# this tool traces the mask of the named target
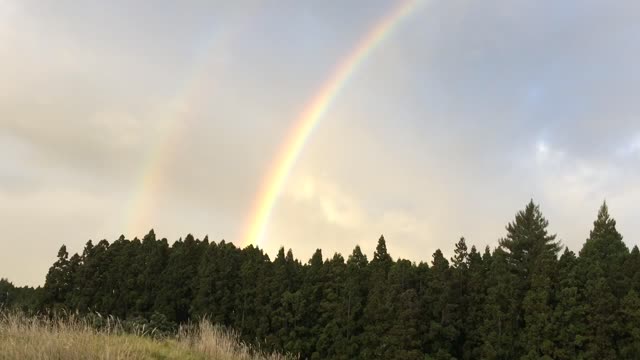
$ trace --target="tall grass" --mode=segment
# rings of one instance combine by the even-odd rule
[[[147,336],[153,329],[140,329],[132,333],[125,332],[120,322],[107,318],[107,325],[98,329],[86,320],[72,315],[55,318],[27,316],[19,312],[0,313],[0,359],[72,359],[185,359],[189,360],[202,359],[226,360],[230,359],[253,360],[285,360],[285,356],[264,354],[241,343],[237,335],[214,325],[205,320],[194,326],[180,328],[177,335],[159,339]]]

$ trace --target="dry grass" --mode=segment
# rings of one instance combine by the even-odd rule
[[[159,340],[137,334],[126,334],[117,322],[112,322],[102,330],[97,330],[84,321],[72,316],[65,319],[51,320],[33,317],[28,317],[18,313],[0,314],[0,359],[84,359],[198,359],[285,360],[283,356],[261,354],[240,343],[236,336],[204,321],[192,329],[182,328],[176,337]]]

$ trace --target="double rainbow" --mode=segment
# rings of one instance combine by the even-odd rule
[[[332,72],[329,78],[306,106],[297,119],[295,125],[289,133],[276,158],[270,172],[266,176],[256,201],[252,209],[243,239],[244,245],[260,245],[263,240],[272,211],[286,183],[288,176],[293,168],[312,132],[358,67],[385,38],[391,33],[393,29],[417,7],[418,0],[402,1],[388,14],[373,26],[357,45]]]
[[[397,0],[397,5],[384,17],[373,26],[331,73],[329,78],[306,106],[294,123],[294,127],[290,131],[261,187],[247,222],[243,239],[245,246],[250,244],[259,245],[264,237],[271,213],[291,171],[312,132],[358,67],[371,53],[393,30],[405,18],[416,8],[420,0]],[[129,211],[126,215],[127,222],[126,226],[128,235],[138,235],[150,225],[150,214],[155,206],[154,199],[161,190],[165,172],[173,157],[172,150],[179,139],[192,107],[199,99],[202,92],[202,75],[207,73],[206,69],[215,51],[200,61],[192,76],[178,92],[172,102],[177,105],[161,121],[156,139],[150,148],[137,190],[128,207]],[[227,34],[223,38],[229,41],[234,37]],[[229,33],[235,33],[238,29],[234,29]]]

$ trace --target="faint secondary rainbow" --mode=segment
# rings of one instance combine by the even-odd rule
[[[131,196],[130,203],[126,205],[124,215],[126,235],[132,238],[145,235],[148,230],[154,226],[154,216],[159,205],[158,199],[162,194],[169,175],[169,170],[175,159],[174,153],[183,140],[190,121],[194,121],[194,110],[209,100],[211,88],[217,85],[211,81],[225,71],[215,61],[227,52],[226,46],[230,44],[240,35],[250,29],[251,22],[255,19],[264,5],[262,0],[253,0],[244,4],[243,10],[244,16],[241,21],[212,35],[208,36],[196,51],[194,59],[186,76],[171,98],[167,102],[162,104],[151,114],[157,121],[155,136],[147,146],[148,150]]]
[[[185,108],[183,112],[179,113],[178,109],[172,109],[170,114],[161,115],[160,122],[156,132],[154,142],[149,145],[150,151],[146,154],[146,158],[137,184],[128,209],[130,213],[126,213],[126,234],[132,238],[145,235],[148,230],[153,227],[151,219],[154,211],[158,205],[157,198],[163,189],[166,181],[166,172],[174,158],[174,149],[179,143],[183,129],[181,122],[187,120],[189,108]],[[187,105],[190,100],[188,95],[183,99]],[[174,106],[178,107],[177,102]]]
[[[131,198],[131,203],[127,206],[126,221],[125,227],[127,236],[134,237],[145,235],[148,230],[153,227],[153,219],[157,209],[161,205],[158,200],[165,188],[171,166],[175,159],[175,152],[183,138],[189,122],[193,120],[193,110],[202,103],[203,91],[205,84],[202,79],[206,79],[212,76],[213,72],[207,70],[208,61],[204,61],[196,66],[192,76],[188,77],[175,96],[152,113],[157,122],[153,139],[147,146],[148,150]]]
[[[245,245],[259,245],[264,237],[271,213],[288,177],[313,130],[358,67],[385,38],[391,33],[394,28],[416,8],[419,0],[400,1],[388,14],[371,28],[352,51],[339,63],[314,97],[307,104],[295,122],[294,126],[290,131],[279,152],[270,171],[266,177],[250,215],[243,241]]]

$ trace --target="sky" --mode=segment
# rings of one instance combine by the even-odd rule
[[[640,2],[618,1],[431,0],[419,2],[355,68],[306,141],[274,205],[260,247],[273,256],[282,245],[305,263],[319,247],[327,258],[337,251],[346,256],[359,244],[370,257],[382,233],[392,256],[427,262],[438,247],[449,257],[460,235],[479,248],[495,247],[517,212],[532,198],[550,222],[549,229],[570,249],[578,252],[587,237],[600,204],[606,199],[628,246],[640,244],[640,101]],[[276,165],[279,150],[306,107],[341,62],[401,1],[378,0],[354,1],[247,0],[231,1],[142,1],[0,0],[0,275],[19,285],[41,285],[62,244],[79,253],[88,240],[143,237],[152,227],[158,236],[173,241],[188,234],[245,245],[243,237],[268,174]]]

